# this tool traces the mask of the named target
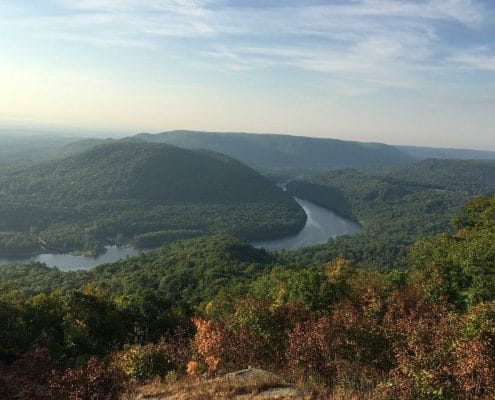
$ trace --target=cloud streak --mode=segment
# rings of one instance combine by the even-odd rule
[[[52,8],[43,15],[19,15],[7,21],[3,28],[24,30],[51,40],[74,41],[96,46],[115,47],[137,47],[158,51],[167,44],[189,39],[187,45],[195,49],[195,57],[184,61],[192,65],[227,71],[253,71],[274,68],[294,68],[324,75],[330,79],[342,79],[348,82],[359,82],[359,86],[368,85],[373,88],[386,87],[409,90],[419,90],[430,84],[432,73],[437,80],[442,71],[450,69],[495,71],[495,57],[489,49],[480,50],[467,44],[465,49],[453,48],[445,43],[445,27],[462,32],[480,30],[486,22],[485,4],[470,0],[355,0],[326,3],[321,1],[287,2],[280,6],[255,7],[234,1],[206,0],[150,0],[145,2],[136,0],[51,0]],[[442,77],[448,79],[448,72]]]

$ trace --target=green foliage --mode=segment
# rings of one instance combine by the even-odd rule
[[[411,270],[363,268],[340,256],[330,263],[308,266],[281,262],[277,257],[251,246],[244,240],[227,235],[195,238],[172,243],[156,251],[84,272],[64,273],[38,265],[0,268],[0,284],[5,287],[0,294],[0,395],[6,376],[11,384],[28,386],[26,375],[15,366],[27,359],[37,363],[36,349],[41,348],[59,365],[55,372],[36,378],[49,382],[48,390],[65,396],[71,384],[86,395],[90,390],[88,374],[105,394],[125,380],[116,373],[121,367],[131,378],[140,381],[169,374],[170,380],[183,373],[188,359],[188,370],[195,375],[204,365],[211,375],[251,365],[279,371],[289,378],[359,393],[364,398],[388,399],[492,399],[495,393],[495,291],[493,268],[495,264],[495,196],[472,200],[455,220],[456,234],[446,233],[418,242],[409,259]],[[110,369],[95,356],[114,360],[118,368]],[[182,331],[183,345],[177,347],[170,338],[179,336]]]
[[[68,365],[79,365],[92,356],[104,357],[128,344],[139,344],[159,342],[165,336],[169,337],[180,327],[184,330],[190,326],[190,319],[181,314],[177,307],[169,302],[165,294],[152,292],[137,293],[123,297],[112,298],[103,291],[88,285],[83,291],[71,291],[64,294],[57,292],[27,297],[11,290],[4,290],[0,302],[0,362],[9,363],[23,355],[40,348],[47,349],[53,359]]]
[[[464,212],[457,219],[458,234],[454,235],[445,234],[435,238],[424,240],[416,244],[412,252],[412,262],[416,270],[425,277],[433,275],[441,285],[435,285],[429,293],[434,297],[446,297],[450,302],[463,309],[474,305],[482,301],[491,301],[495,299],[495,275],[493,269],[495,262],[495,231],[494,227],[495,203],[495,195],[481,199],[476,199],[469,203]]]
[[[221,290],[228,286],[252,281],[276,261],[273,256],[263,250],[254,248],[245,240],[228,235],[215,235],[207,237],[201,237],[172,243],[152,252],[140,255],[112,264],[99,266],[89,271],[62,272],[39,264],[0,266],[0,285],[13,285],[25,295],[35,295],[41,293],[48,293],[56,288],[63,293],[73,290],[80,290],[89,284],[105,289],[114,296],[122,296],[122,307],[129,307],[129,313],[134,307],[146,309],[148,301],[152,303],[158,301],[151,292],[155,292],[164,303],[158,308],[167,304],[171,307],[176,306],[187,312],[213,297]]]
[[[0,232],[0,254],[5,255],[28,254],[35,254],[41,250],[41,246],[38,240],[32,235],[28,233],[16,232]]]
[[[480,161],[426,160],[410,166],[395,169],[375,170],[374,174],[356,170],[345,170],[331,171],[291,182],[287,186],[288,192],[302,198],[307,199],[335,211],[348,218],[357,219],[365,229],[362,233],[350,236],[337,237],[326,244],[283,254],[281,259],[298,263],[326,262],[341,255],[358,262],[375,266],[392,268],[405,266],[408,249],[420,239],[449,229],[449,219],[460,210],[472,193],[481,194],[495,190],[495,162]]]
[[[431,187],[441,190],[458,191],[464,191],[471,195],[485,195],[495,191],[495,161],[489,160],[454,160],[428,159],[417,163],[407,168],[402,168],[389,175],[394,179]]]
[[[150,232],[144,234],[138,235],[133,239],[132,243],[135,247],[142,248],[147,248],[158,247],[166,243],[171,242],[177,240],[189,238],[202,235],[204,232],[197,230],[162,230],[164,231]]]
[[[91,148],[67,158],[41,164],[28,168],[20,168],[0,176],[0,255],[40,252],[41,247],[60,252],[83,251],[95,254],[102,251],[102,244],[134,241],[140,245],[160,245],[169,240],[193,236],[199,233],[231,232],[250,239],[262,239],[284,236],[298,231],[304,224],[306,216],[300,206],[272,182],[235,160],[213,152],[186,150],[167,145],[143,143],[138,141],[117,141]]]
[[[157,343],[159,344],[136,345],[128,348],[122,351],[120,365],[128,377],[136,381],[141,382],[149,380],[156,377],[163,378],[170,372],[175,370],[173,350],[170,346],[165,343]]]

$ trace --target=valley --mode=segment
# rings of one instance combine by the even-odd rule
[[[320,0],[292,1],[202,0],[86,0],[0,1],[0,306],[0,400],[495,400],[495,0]]]
[[[296,202],[302,207],[307,217],[305,225],[297,234],[282,238],[264,241],[252,241],[253,245],[270,251],[281,250],[290,250],[324,243],[329,239],[338,236],[352,234],[360,231],[361,227],[357,224],[341,217],[329,210],[305,200],[295,198]],[[0,265],[5,265],[21,263],[42,263],[50,267],[56,267],[62,271],[86,270],[99,265],[115,262],[152,249],[129,247],[106,246],[103,254],[95,256],[49,253],[23,258],[0,258]]]
[[[491,354],[490,332],[495,294],[493,276],[495,161],[454,159],[395,159],[380,165],[359,165],[352,157],[320,164],[316,156],[313,164],[297,168],[281,156],[270,165],[271,154],[255,169],[217,151],[186,148],[160,143],[161,137],[86,142],[76,152],[32,164],[15,162],[0,173],[0,396],[18,386],[67,395],[67,388],[87,387],[120,397],[137,386],[160,378],[159,390],[177,390],[189,381],[196,389],[198,373],[213,378],[250,366],[278,372],[298,392],[313,393],[323,399],[337,392],[363,399],[372,394],[388,400],[396,400],[396,388],[428,393],[447,387],[450,398],[458,398],[471,379],[457,372],[458,364],[475,363],[477,370],[491,364],[478,354],[476,362],[468,355],[482,345],[483,354]],[[433,380],[423,383],[403,374],[401,362],[416,373],[426,370]],[[424,354],[410,355],[419,343],[428,349]],[[482,321],[474,328],[464,326],[466,318]],[[355,380],[371,382],[357,389],[347,383]],[[391,395],[384,393],[382,384],[393,380]],[[299,152],[291,137],[283,148]],[[255,163],[260,148],[254,146],[249,163]],[[44,364],[49,376],[29,366]],[[279,152],[285,137],[275,141]],[[458,352],[458,343],[470,352]],[[219,136],[210,147],[218,149]]]

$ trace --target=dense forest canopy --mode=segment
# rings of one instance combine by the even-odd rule
[[[489,160],[462,160],[428,159],[416,163],[406,168],[396,169],[384,176],[388,178],[442,190],[458,191],[462,191],[472,195],[489,194],[495,192],[495,161]]]
[[[417,159],[429,159],[433,158],[442,159],[451,159],[474,160],[491,160],[495,159],[495,152],[487,150],[472,150],[466,149],[444,148],[438,148],[414,146],[405,146],[395,146],[400,150]]]
[[[211,232],[232,232],[248,238],[266,238],[283,236],[298,231],[304,224],[305,214],[296,202],[271,182],[243,164],[226,156],[206,151],[194,151],[163,144],[154,144],[132,141],[120,141],[98,146],[64,159],[43,163],[32,167],[16,169],[0,177],[0,253],[38,252],[40,244],[62,251],[81,250],[94,251],[106,243],[126,243],[130,242],[155,244],[161,238],[187,236]]]
[[[302,386],[315,398],[329,399],[337,393],[342,398],[393,400],[492,399],[495,394],[495,196],[479,197],[495,192],[495,161],[429,159],[414,163],[398,161],[359,169],[332,169],[290,181],[284,192],[270,180],[228,156],[206,150],[193,150],[143,140],[161,141],[165,135],[99,143],[92,140],[61,145],[58,158],[35,165],[22,161],[9,162],[0,171],[0,254],[37,252],[43,246],[62,251],[75,250],[98,251],[104,243],[162,246],[150,252],[85,271],[65,272],[37,263],[0,266],[0,399],[99,398],[117,400],[128,387],[157,378],[172,382],[184,377],[215,376],[250,365],[278,372],[288,381]],[[252,246],[245,239],[280,236],[299,231],[306,217],[291,195],[310,200],[362,225],[364,232],[331,240],[323,245],[272,254]],[[271,174],[277,179],[316,169],[306,164],[302,170],[289,162],[305,154],[299,146],[304,138],[275,140],[268,136],[256,147],[248,134],[242,136],[247,153],[259,155],[260,166],[273,155]],[[388,152],[386,147],[359,144],[359,151]],[[200,146],[196,132],[180,137],[191,141],[184,147]],[[209,140],[225,147],[225,135],[210,134]],[[332,144],[343,154],[356,144]],[[325,165],[315,149],[313,165]],[[309,141],[308,148],[324,143]]]
[[[337,389],[348,398],[397,399],[491,399],[495,393],[495,281],[493,271],[495,260],[495,196],[473,199],[455,219],[452,231],[417,242],[409,256],[407,269],[383,271],[359,267],[342,257],[312,266],[290,263],[251,246],[243,240],[227,235],[196,238],[167,245],[157,251],[89,271],[65,273],[38,265],[0,267],[0,329],[0,394],[7,399],[20,385],[35,398],[64,398],[74,391],[90,390],[113,399],[124,389],[127,382],[135,383],[156,377],[207,374],[211,376],[250,365],[277,371],[293,382],[303,382],[310,389],[328,396]]]
[[[385,168],[368,171],[351,169],[330,171],[290,182],[286,188],[289,193],[314,202],[362,224],[365,231],[356,235],[336,238],[323,245],[288,253],[284,256],[299,262],[323,261],[342,255],[359,262],[384,267],[391,267],[404,265],[408,248],[419,239],[448,229],[450,217],[459,211],[470,197],[495,192],[495,161],[435,160],[424,160],[408,166],[397,168]]]

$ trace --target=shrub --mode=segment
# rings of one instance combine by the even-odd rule
[[[50,359],[48,350],[39,348],[31,352],[24,355],[9,366],[5,366],[0,363],[0,399],[16,399],[20,398],[41,400],[51,398],[48,391],[47,383],[54,365]]]
[[[63,400],[118,400],[125,387],[125,375],[119,368],[107,366],[103,361],[95,357],[91,357],[82,367],[65,369],[58,371],[54,371],[49,382],[51,398]]]
[[[455,363],[453,370],[453,376],[457,393],[459,397],[470,399],[492,399],[495,395],[495,302],[482,303],[471,309],[461,320],[459,333],[460,339],[456,344],[454,351]]]
[[[175,371],[177,367],[175,360],[174,350],[172,346],[163,342],[157,344],[137,345],[130,347],[121,353],[119,363],[122,368],[128,377],[134,380],[141,382],[157,377],[161,378],[171,371]]]
[[[209,373],[216,373],[220,368],[233,369],[244,368],[248,366],[258,367],[279,368],[285,364],[284,352],[288,342],[288,335],[297,322],[307,318],[311,314],[300,305],[273,305],[264,300],[250,298],[237,303],[234,312],[220,321],[215,321],[198,318],[193,319],[197,331],[194,342],[195,349],[208,368]]]
[[[362,390],[371,386],[378,376],[387,371],[391,366],[391,360],[387,357],[390,351],[389,344],[384,333],[376,320],[367,316],[365,311],[346,301],[336,305],[332,313],[298,324],[289,335],[289,343],[286,354],[290,371],[294,378],[301,380],[319,380],[331,385],[337,384],[355,389]]]
[[[412,281],[400,290],[394,291],[388,300],[388,309],[384,319],[384,325],[389,339],[393,344],[391,351],[396,366],[390,373],[388,383],[388,397],[382,394],[379,398],[384,399],[450,399],[453,395],[453,381],[452,372],[453,360],[452,347],[456,337],[457,325],[457,317],[446,303],[439,300],[434,303],[428,300],[418,282]],[[381,390],[387,385],[381,385]]]

